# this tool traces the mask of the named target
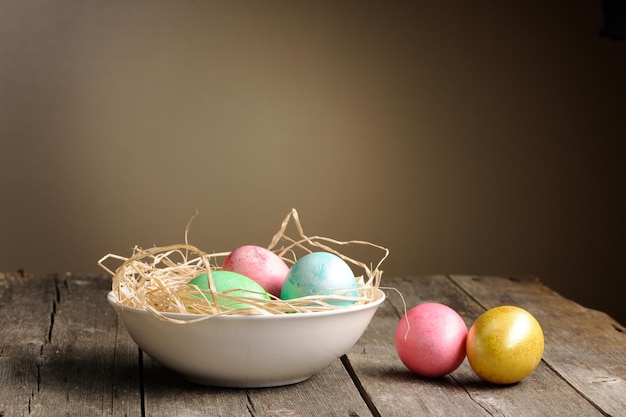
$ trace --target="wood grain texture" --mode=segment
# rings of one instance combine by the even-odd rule
[[[544,362],[606,415],[618,416],[626,414],[626,329],[610,317],[604,313],[586,308],[555,293],[535,278],[522,279],[518,278],[504,279],[498,277],[452,276],[455,282],[485,308],[509,304],[516,305],[526,309],[534,315],[540,323],[544,332],[545,342]]]
[[[404,313],[402,299],[391,291],[387,303],[379,311],[361,339],[348,356],[365,389],[379,411],[384,416],[402,415],[403,410],[411,410],[414,416],[560,416],[583,415],[587,416],[602,415],[593,405],[573,391],[567,382],[545,364],[541,364],[535,372],[518,384],[503,387],[485,383],[474,374],[466,360],[454,373],[442,378],[421,378],[408,371],[397,357],[394,342],[395,327]],[[465,293],[446,275],[425,277],[395,278],[385,280],[385,285],[393,287],[402,293],[407,309],[421,303],[431,301],[449,305],[459,313],[468,326],[485,310]]]
[[[144,364],[146,415],[154,417],[179,415],[194,416],[209,416],[238,417],[243,416],[266,417],[294,416],[301,417],[372,416],[346,371],[338,359],[329,366],[302,383],[280,387],[256,389],[242,389],[220,388],[199,385],[188,382],[180,376],[164,368],[145,355]]]
[[[18,415],[41,416],[67,416],[70,409],[71,415],[86,416],[140,415],[139,375],[137,371],[137,348],[121,328],[115,315],[106,302],[106,294],[110,289],[110,280],[102,277],[84,277],[50,275],[11,280],[10,286],[2,291],[3,320],[8,320],[2,327],[2,362],[22,367],[22,373],[14,372],[1,380],[3,384],[0,411],[4,411],[6,416]],[[24,375],[22,384],[16,375]]]
[[[304,382],[288,386],[262,389],[229,389],[204,386],[190,383],[142,353],[130,337],[105,299],[112,283],[108,277],[70,274],[29,277],[0,273],[0,416],[184,416],[320,417],[439,416],[621,416],[626,408],[626,333],[623,327],[603,313],[587,309],[556,294],[537,280],[443,275],[384,279],[383,284],[400,291],[386,290],[388,298],[379,309],[363,336],[344,358],[339,359]],[[529,310],[542,325],[546,338],[544,358],[535,372],[519,383],[508,386],[496,386],[483,382],[473,372],[466,361],[454,372],[444,378],[421,378],[407,370],[396,354],[394,342],[395,328],[405,310],[403,298],[407,308],[429,300],[446,304],[458,311],[469,327],[482,312],[496,305],[513,304]]]
[[[0,274],[0,410],[6,416],[16,416],[29,415],[32,399],[39,392],[40,370],[42,359],[42,349],[48,341],[55,296],[54,275],[32,278],[25,278],[15,274]]]

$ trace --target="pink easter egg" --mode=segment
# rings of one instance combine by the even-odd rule
[[[429,377],[438,377],[446,375],[458,368],[466,356],[465,348],[468,331],[467,327],[460,315],[453,309],[445,305],[437,303],[424,303],[411,308],[398,322],[395,335],[395,346],[399,357],[406,367],[418,375]]]

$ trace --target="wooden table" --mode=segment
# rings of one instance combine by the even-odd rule
[[[402,300],[395,291],[387,290],[388,298],[378,311],[364,335],[349,353],[304,382],[290,386],[262,389],[225,389],[192,384],[152,360],[138,349],[105,299],[112,283],[109,277],[72,274],[24,277],[0,273],[0,416],[313,416],[516,416],[626,416],[626,333],[624,327],[603,313],[587,309],[558,295],[535,279],[467,276],[425,276],[405,278],[383,278],[383,286],[399,289],[409,307],[425,301],[437,301],[451,306],[461,314],[469,326],[485,309],[502,304],[518,305],[530,311],[542,324],[546,342],[543,360],[535,372],[521,382],[510,386],[496,386],[483,382],[474,374],[466,361],[448,377],[433,379],[420,378],[407,370],[397,357],[393,343],[395,328],[403,312]]]

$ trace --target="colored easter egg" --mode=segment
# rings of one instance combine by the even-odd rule
[[[242,297],[257,298],[263,300],[271,300],[265,289],[258,284],[258,283],[247,277],[235,272],[218,270],[210,272],[215,286],[215,290],[219,293],[223,293],[235,297]],[[188,282],[202,290],[209,290],[208,273],[202,273]],[[224,306],[230,308],[235,308],[248,307],[249,304],[241,302],[235,302],[225,297],[218,297],[218,302]]]
[[[458,313],[448,306],[437,303],[424,303],[410,309],[398,322],[395,335],[395,346],[399,357],[405,366],[418,375],[429,377],[439,377],[450,373],[459,367],[465,357],[465,346],[468,330],[466,325]]]
[[[285,279],[289,271],[289,267],[280,257],[273,252],[263,247],[252,245],[246,245],[234,249],[224,260],[222,266],[222,270],[236,272],[245,276],[255,281],[269,293],[277,297],[279,297]]]
[[[499,306],[490,309],[479,316],[469,330],[466,346],[468,362],[476,374],[486,381],[498,384],[512,384],[520,381],[533,372],[540,363],[544,349],[544,337],[542,329],[535,317],[529,312],[517,306]]]
[[[327,252],[315,252],[306,255],[297,260],[291,268],[283,284],[280,299],[287,300],[307,296],[319,295],[330,296],[337,295],[353,297],[357,296],[355,277],[349,265],[337,255]],[[337,298],[330,298],[325,301],[332,305],[342,306],[354,304],[354,300],[349,300]]]

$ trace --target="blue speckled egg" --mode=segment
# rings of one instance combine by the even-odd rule
[[[296,261],[292,266],[283,284],[280,298],[285,300],[313,295],[330,295],[337,294],[354,297],[358,295],[356,288],[356,280],[350,266],[338,256],[328,252],[315,252],[306,255]],[[353,300],[328,299],[328,303],[333,305],[342,306],[353,304]]]

